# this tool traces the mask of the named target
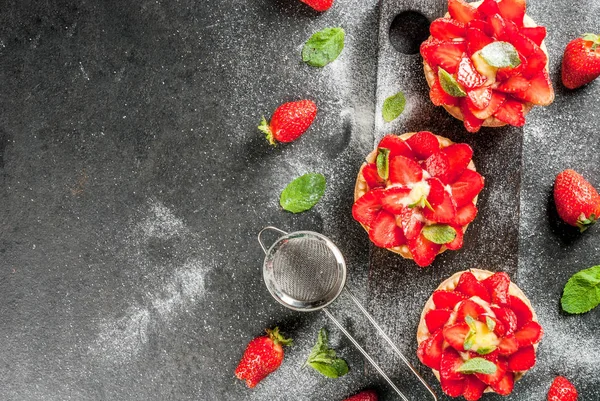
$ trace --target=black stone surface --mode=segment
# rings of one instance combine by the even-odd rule
[[[439,279],[481,258],[513,273],[533,302],[546,331],[538,365],[515,389],[513,400],[543,399],[553,375],[562,373],[573,379],[585,400],[599,400],[597,364],[600,359],[597,310],[582,316],[563,316],[557,302],[568,275],[599,262],[598,226],[581,236],[558,222],[549,194],[555,174],[573,166],[600,187],[597,124],[598,82],[570,93],[559,84],[560,55],[568,39],[584,31],[597,31],[598,3],[576,10],[566,0],[530,2],[529,14],[549,27],[549,46],[557,99],[552,106],[532,112],[524,129],[487,130],[476,136],[467,136],[459,124],[428,103],[418,55],[402,57],[395,66],[378,50],[380,10],[395,3],[398,12],[415,8],[431,19],[443,13],[443,0],[428,5],[370,0],[338,0],[330,11],[319,15],[297,1],[272,0],[220,1],[6,1],[0,2],[0,333],[1,400],[337,400],[371,385],[378,388],[384,399],[394,399],[381,379],[365,366],[361,356],[320,313],[300,314],[287,310],[270,298],[259,274],[263,255],[255,237],[260,228],[272,224],[287,230],[312,229],[331,237],[348,259],[349,284],[414,362],[414,318]],[[482,214],[467,233],[468,246],[462,252],[445,255],[426,271],[369,245],[365,233],[350,217],[355,176],[362,160],[384,132],[429,129],[475,146],[477,164],[487,177],[488,189],[481,198]],[[250,391],[232,374],[247,342],[275,324],[296,340],[280,370]],[[255,128],[262,114],[269,116],[279,103],[306,97],[316,100],[320,111],[310,131],[294,144],[270,148]],[[323,172],[329,181],[326,195],[313,210],[296,216],[282,211],[277,203],[279,194],[288,181],[308,171]],[[323,69],[311,69],[300,62],[301,45],[314,31],[327,26],[343,26],[347,31],[346,48],[338,60]],[[351,365],[350,375],[331,381],[302,366],[321,326],[329,327],[332,343]],[[331,310],[377,355],[377,343],[347,299],[340,299]],[[378,114],[382,96],[399,88],[407,93],[409,107],[394,125],[384,126]]]

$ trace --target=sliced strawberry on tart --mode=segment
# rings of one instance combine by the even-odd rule
[[[428,300],[423,310],[417,333],[418,349],[417,354],[421,362],[432,369],[446,394],[453,397],[463,396],[468,401],[480,400],[484,392],[495,392],[504,396],[511,393],[515,382],[535,365],[537,345],[543,336],[543,331],[528,299],[505,272],[494,273],[484,270],[473,269],[455,274],[443,282]]]
[[[377,246],[385,248],[413,260],[421,267],[429,266],[438,254],[448,249],[457,250],[462,247],[465,230],[477,215],[476,199],[484,184],[484,179],[475,169],[472,159],[473,150],[466,144],[455,144],[446,138],[435,135],[427,131],[409,133],[399,136],[392,134],[385,136],[374,151],[369,154],[358,175],[355,190],[355,202],[352,210],[353,216],[367,231],[372,242]]]
[[[449,14],[432,22],[430,26],[431,35],[421,46],[421,54],[424,60],[424,72],[430,88],[430,97],[435,106],[443,106],[453,117],[463,120],[466,130],[477,133],[481,126],[497,127],[505,125],[522,126],[525,122],[525,116],[534,105],[550,105],[554,99],[554,91],[549,78],[548,56],[544,41],[547,29],[537,25],[525,12],[526,0],[487,0],[471,3],[460,0],[448,0]]]

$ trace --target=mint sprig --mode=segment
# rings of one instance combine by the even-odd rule
[[[466,97],[467,94],[460,84],[456,80],[452,75],[442,68],[440,67],[438,71],[438,77],[440,81],[440,84],[443,90],[448,94],[454,97]]]
[[[382,114],[383,118],[386,122],[390,122],[394,120],[400,116],[404,110],[406,103],[405,95],[401,92],[398,93],[385,99],[382,109]]]
[[[468,360],[461,365],[456,371],[466,374],[472,374],[476,373],[487,374],[492,374],[496,373],[497,367],[494,363],[483,358],[476,357]]]
[[[452,227],[448,225],[438,224],[432,224],[434,225],[425,226],[422,231],[424,237],[428,239],[428,240],[437,244],[445,244],[450,242],[454,240],[457,234],[456,230]]]
[[[576,314],[586,313],[600,304],[600,265],[582,270],[574,274],[566,283],[561,300],[562,309],[567,313]]]
[[[288,184],[281,194],[280,199],[280,204],[284,210],[294,213],[302,212],[310,209],[318,202],[325,192],[326,186],[326,181],[324,175],[317,173],[307,173],[297,178]]]
[[[378,148],[378,152],[376,160],[377,171],[379,176],[384,180],[387,180],[389,177],[389,158],[390,150],[386,148]]]
[[[346,361],[336,356],[336,352],[328,347],[328,338],[326,330],[323,327],[319,332],[317,341],[308,357],[305,365],[310,366],[318,372],[323,375],[330,378],[338,378],[348,373],[349,369]]]
[[[336,59],[340,54],[344,48],[345,32],[343,28],[336,27],[338,28],[325,28],[313,34],[304,45],[302,51],[302,58],[304,62],[310,66],[317,67],[323,67]]]
[[[521,63],[517,50],[511,43],[499,41],[488,44],[480,51],[481,56],[485,61],[488,64],[493,67],[501,68],[506,67],[518,67]]]

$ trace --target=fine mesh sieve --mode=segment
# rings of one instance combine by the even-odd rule
[[[298,311],[309,311],[322,310],[348,338],[404,401],[409,401],[393,382],[363,348],[330,312],[326,307],[335,300],[343,291],[348,295],[378,332],[430,393],[436,401],[437,397],[431,388],[412,366],[402,353],[366,310],[345,286],[346,280],[346,265],[342,254],[332,241],[319,233],[308,231],[301,231],[289,233],[274,227],[266,227],[258,233],[258,241],[266,255],[263,266],[263,276],[268,290],[277,301],[288,308]],[[262,239],[262,234],[269,229],[282,235],[267,249]]]

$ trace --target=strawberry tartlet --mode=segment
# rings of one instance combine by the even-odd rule
[[[554,101],[554,92],[549,76],[549,66],[547,50],[544,42],[547,28],[537,25],[525,12],[526,0],[487,0],[471,3],[460,0],[448,0],[448,14],[432,22],[430,26],[431,35],[421,46],[420,51],[424,61],[424,73],[430,89],[430,97],[435,106],[443,106],[452,116],[463,121],[468,132],[478,132],[481,126],[496,127],[507,125],[524,126],[525,116],[534,105],[546,106]]]
[[[353,217],[366,229],[373,244],[399,254],[405,258],[412,259],[421,267],[429,266],[438,254],[448,249],[455,250],[462,248],[464,232],[477,215],[477,196],[484,186],[484,179],[475,169],[472,159],[473,151],[468,144],[456,144],[448,139],[425,131],[409,133],[398,136],[393,134],[387,135],[380,141],[376,149],[368,155],[358,174],[354,196],[355,202],[352,209]]]
[[[535,365],[537,345],[544,334],[530,302],[523,293],[504,272],[493,273],[485,270],[472,269],[455,274],[441,284],[428,300],[423,310],[417,332],[418,349],[417,353],[421,362],[432,369],[434,374],[440,381],[443,392],[452,397],[464,396],[469,401],[479,400],[484,392],[494,392],[504,396],[512,393],[514,382]]]

